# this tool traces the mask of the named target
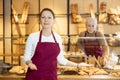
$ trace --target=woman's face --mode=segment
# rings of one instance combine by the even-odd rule
[[[89,33],[93,33],[95,30],[95,26],[92,24],[87,24],[86,26],[87,30]]]
[[[43,28],[44,29],[48,28],[52,28],[52,27],[54,23],[54,19],[52,13],[49,11],[43,11],[41,15],[41,24]]]

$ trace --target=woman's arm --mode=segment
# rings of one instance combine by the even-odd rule
[[[101,33],[97,36],[104,38],[102,39],[100,39],[99,42],[103,50],[102,61],[103,59],[102,64],[104,67],[106,65],[108,61],[107,60],[110,52],[109,51],[109,47],[104,35]]]
[[[24,59],[25,62],[31,70],[37,70],[37,68],[35,64],[31,62],[33,61],[31,59],[34,54],[34,51],[36,46],[37,40],[36,40],[32,40],[36,38],[37,39],[37,36],[36,36],[32,34],[31,33],[27,39],[25,48]]]
[[[27,61],[30,62],[32,57],[34,54],[35,49],[38,41],[38,35],[34,34],[36,35],[32,34],[30,34],[27,39],[25,48],[24,57],[24,61],[27,62]]]
[[[103,51],[103,57],[107,58],[109,55],[109,47],[106,39],[104,35],[105,34],[99,33],[99,37],[100,37],[104,38],[99,40],[100,45],[102,45]]]
[[[91,65],[84,63],[85,64],[81,63],[77,63],[70,61],[64,57],[64,54],[67,54],[63,51],[62,46],[62,40],[61,39],[59,40],[60,52],[57,58],[59,64],[62,65],[69,66],[78,67],[76,68],[87,66],[91,66]]]

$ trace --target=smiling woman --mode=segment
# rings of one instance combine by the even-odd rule
[[[41,22],[42,28],[47,29],[51,28],[50,29],[50,33],[51,31],[51,29],[54,23],[55,15],[52,10],[45,8],[41,13],[43,14],[40,14],[41,20]],[[46,34],[46,33],[45,32],[45,34]],[[48,36],[49,36],[49,35],[48,34]]]
[[[45,8],[41,11],[40,16],[40,17],[42,29],[40,32],[38,32],[30,34],[27,40],[26,45],[24,58],[26,63],[28,66],[28,70],[26,74],[26,80],[57,80],[57,60],[58,62],[58,63],[62,65],[66,65],[76,67],[80,67],[81,65],[78,64],[67,60],[68,59],[64,58],[63,54],[64,52],[62,48],[62,40],[60,36],[56,33],[52,31],[53,23],[54,25],[55,17],[54,13],[51,9],[47,8]],[[84,63],[87,64],[82,66],[87,66],[90,64],[88,64]]]

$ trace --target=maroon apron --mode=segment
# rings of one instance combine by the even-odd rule
[[[97,56],[102,56],[103,52],[102,48],[100,46],[98,39],[85,39],[84,42],[84,47],[86,55],[89,56],[89,55],[94,56],[97,58],[99,57]],[[87,34],[87,30],[85,33],[85,38]],[[95,38],[96,36],[96,31],[95,33]]]
[[[56,40],[54,34],[52,33],[55,43],[53,42],[41,42],[42,36],[42,30],[40,33],[39,42],[37,44],[34,56],[32,58],[32,62],[37,66],[37,70],[30,70],[30,68],[28,68],[28,70],[26,74],[26,80],[57,80],[57,68],[56,70],[57,66],[57,57],[60,51],[59,45]]]

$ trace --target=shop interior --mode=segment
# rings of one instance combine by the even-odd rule
[[[61,1],[55,0],[0,0],[0,80],[24,80],[25,76],[26,69],[27,69],[23,59],[26,41],[30,33],[39,31],[41,30],[40,17],[40,12],[42,9],[47,7],[52,9],[55,13],[56,19],[55,23],[53,27],[53,31],[54,31],[61,35],[63,42],[63,48],[65,52],[65,57],[71,60],[80,63],[85,56],[77,45],[77,41],[79,37],[80,32],[84,31],[85,29],[85,24],[86,18],[90,17],[96,17],[98,22],[98,30],[104,34],[110,49],[110,53],[111,59],[111,64],[117,65],[117,69],[111,70],[104,70],[103,73],[99,74],[96,73],[96,75],[90,77],[91,73],[90,72],[86,72],[87,73],[83,75],[82,72],[80,74],[80,69],[78,72],[75,68],[71,68],[63,66],[58,66],[58,80],[62,80],[66,79],[73,80],[85,80],[83,79],[89,80],[93,80],[91,79],[98,80],[120,80],[120,61],[119,63],[120,57],[120,0],[59,0]],[[14,66],[15,72],[11,70]],[[101,76],[103,78],[98,78],[98,76],[100,77]],[[85,72],[84,69],[82,71]]]

